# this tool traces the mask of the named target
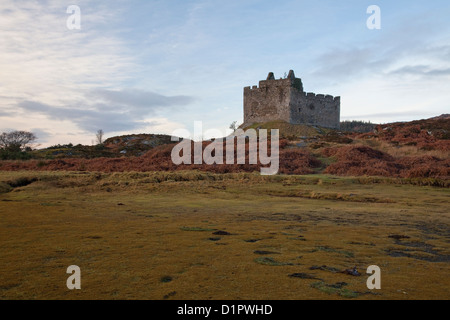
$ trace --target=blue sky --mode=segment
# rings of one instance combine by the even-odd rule
[[[242,103],[243,87],[257,84],[271,72],[280,78],[291,69],[301,78],[306,91],[341,96],[341,118],[382,122],[405,121],[430,117],[450,112],[450,2],[437,0],[423,1],[368,1],[354,0],[332,1],[213,1],[143,1],[24,1],[2,0],[0,9],[0,131],[17,129],[36,131],[42,146],[60,143],[91,143],[97,129],[103,129],[107,136],[130,133],[172,133],[174,129],[184,128],[192,131],[194,121],[203,121],[204,129],[218,129],[224,131],[232,121],[242,122]],[[381,9],[381,30],[369,30],[366,26],[368,5],[378,5]],[[66,25],[68,5],[78,5],[81,10],[81,30],[69,30]]]

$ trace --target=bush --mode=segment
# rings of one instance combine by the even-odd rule
[[[28,160],[32,158],[31,154],[27,153],[28,152],[18,151],[19,152],[10,151],[2,149],[1,151],[0,149],[0,159],[3,160]]]
[[[346,132],[351,132],[366,133],[371,132],[375,129],[376,125],[372,123],[363,121],[358,121],[352,120],[354,121],[344,121],[340,123],[340,130]]]

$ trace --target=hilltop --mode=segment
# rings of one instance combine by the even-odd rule
[[[102,144],[94,145],[93,146],[68,144],[64,145],[57,145],[42,149],[32,151],[32,157],[36,159],[56,159],[77,158],[90,159],[102,157],[111,158],[120,157],[141,156],[150,150],[156,147],[172,143],[171,136],[160,134],[131,134],[129,135],[117,136],[106,139]]]

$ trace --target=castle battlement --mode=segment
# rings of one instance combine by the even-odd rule
[[[269,73],[266,80],[259,81],[259,86],[251,86],[244,87],[244,125],[249,125],[253,123],[266,122],[276,120],[284,120],[293,124],[306,124],[315,125],[332,128],[339,128],[340,120],[340,97],[334,97],[329,95],[310,93],[304,92],[302,82],[300,78],[296,78],[293,70],[290,70],[286,78],[277,80],[272,72]]]

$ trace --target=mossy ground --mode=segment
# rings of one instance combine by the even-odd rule
[[[0,172],[0,277],[0,299],[450,299],[450,246],[449,189],[407,184],[406,180],[361,178],[338,178],[330,176],[280,176],[262,177],[257,174],[214,174],[189,171],[172,173],[110,173],[30,172]],[[381,290],[367,290],[365,271],[370,264],[381,267]],[[77,264],[81,269],[81,290],[69,291],[66,286],[66,268]],[[356,266],[362,276],[354,276],[339,272]],[[31,184],[12,188],[14,181],[26,181]],[[291,277],[292,274],[306,274],[312,277]],[[260,252],[274,252],[264,256]]]

